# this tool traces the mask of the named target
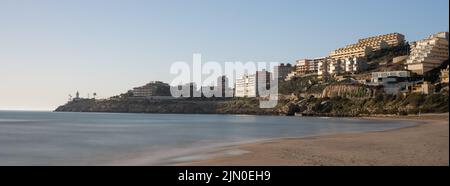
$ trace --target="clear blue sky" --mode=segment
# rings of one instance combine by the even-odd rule
[[[355,42],[358,38],[386,33],[397,32],[405,34],[408,41],[417,40],[439,31],[449,31],[449,0],[294,0],[290,1],[260,0],[163,0],[159,1],[139,0],[0,0],[0,109],[53,109],[57,106],[66,102],[69,93],[73,94],[78,89],[84,97],[88,93],[97,92],[100,97],[108,97],[123,92],[152,80],[170,81],[174,77],[169,74],[170,64],[176,61],[192,61],[192,53],[203,53],[203,61],[263,61],[292,62],[296,59],[301,58],[326,56],[331,50]]]

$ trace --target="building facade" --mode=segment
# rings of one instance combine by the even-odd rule
[[[443,83],[447,83],[448,85],[449,81],[449,67],[448,65],[446,69],[442,69],[440,73],[440,82]]]
[[[330,53],[330,57],[336,60],[343,59],[358,57],[358,58],[365,57],[373,51],[382,49],[383,48],[397,46],[404,45],[405,43],[404,35],[397,33],[389,33],[391,34],[380,35],[361,39],[360,38],[356,44],[351,44],[341,48],[335,50]]]
[[[374,50],[378,50],[384,48],[384,47],[388,47],[404,45],[405,43],[405,36],[399,33],[390,33],[388,34],[380,35],[366,38],[360,39],[359,38],[358,43],[364,43],[368,46],[372,47]]]
[[[449,41],[449,32],[441,32],[430,36],[422,40],[417,41],[411,45],[411,52],[407,61],[407,68],[413,72],[422,75],[427,72],[439,66],[441,63],[449,58],[449,47],[448,49]]]
[[[278,79],[281,80],[285,79],[288,75],[290,73],[296,68],[289,63],[286,64],[282,63],[279,65],[274,67],[274,72],[277,72],[278,74]]]
[[[297,60],[297,63],[296,68],[297,74],[308,74],[317,73],[318,69],[318,60],[314,59],[300,59],[302,60]]]
[[[170,87],[168,84],[158,81],[153,81],[141,87],[137,87],[133,88],[132,92],[134,97],[141,97],[160,96],[170,96]]]
[[[272,78],[272,76],[270,72],[264,70],[262,71],[257,71],[256,74],[242,76],[240,79],[236,79],[235,86],[235,97],[258,97],[259,95],[258,87],[260,86],[264,86],[268,89],[270,85],[270,82]]]
[[[364,71],[367,67],[367,63],[365,58],[352,57],[354,58],[349,58],[345,59],[345,72],[355,73],[358,72]]]
[[[373,72],[372,74],[372,78],[371,82],[376,83],[382,83],[383,81],[384,80],[395,77],[396,78],[407,78],[411,76],[411,75],[409,71],[388,71],[386,72]]]
[[[413,83],[410,83],[408,79],[411,75],[409,71],[388,71],[386,72],[373,72],[372,75],[371,81],[368,85],[379,86],[383,86],[383,89],[385,93],[390,94],[397,94],[401,92],[409,92],[408,87]]]

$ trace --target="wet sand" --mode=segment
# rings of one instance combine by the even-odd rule
[[[218,165],[233,166],[248,165],[252,166],[263,165],[273,166],[280,165],[293,166],[310,165],[314,166],[351,165],[427,165],[449,166],[449,116],[447,112],[446,114],[434,114],[417,116],[391,117],[372,117],[364,119],[387,120],[412,120],[422,122],[419,125],[410,127],[379,132],[373,132],[354,134],[345,134],[300,138],[281,139],[221,148],[210,152],[210,154],[227,154],[227,152],[244,152],[239,155],[225,156],[216,156],[210,159],[178,164],[176,165]]]

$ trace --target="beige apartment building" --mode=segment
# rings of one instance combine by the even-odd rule
[[[422,75],[427,72],[441,65],[441,63],[449,58],[449,47],[448,49],[449,41],[449,32],[440,32],[430,36],[422,40],[417,41],[411,45],[411,52],[407,60],[407,68],[413,72]]]
[[[405,39],[404,35],[397,33],[391,33],[389,34],[381,35],[360,39],[359,38],[358,43],[348,45],[342,48],[337,49],[331,52],[330,55],[331,58],[336,60],[341,59],[346,59],[350,58],[359,57],[357,58],[365,57],[373,51],[381,49],[386,47],[390,47],[397,46],[405,44]]]
[[[297,60],[297,63],[296,68],[297,74],[306,74],[317,73],[318,69],[318,63],[319,61],[315,59],[300,59],[302,60]]]
[[[326,66],[322,66],[320,65],[329,64],[325,62],[331,58],[325,57],[321,57],[319,58],[309,59],[305,59],[297,60],[294,69],[286,76],[285,80],[288,81],[295,77],[306,75],[316,74],[320,76],[327,74],[327,68]]]
[[[358,43],[366,43],[364,44],[371,47],[375,50],[378,50],[383,48],[386,47],[393,46],[397,46],[404,45],[405,43],[405,36],[401,34],[397,33],[389,33],[391,34],[380,35],[366,38],[360,39],[359,38]]]

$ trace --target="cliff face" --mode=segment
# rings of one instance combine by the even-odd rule
[[[147,113],[188,113],[193,114],[197,113],[206,114],[256,114],[254,115],[263,114],[279,114],[273,109],[260,109],[258,100],[249,98],[247,99],[219,100],[209,99],[204,98],[202,99],[192,99],[170,100],[158,100],[136,99],[103,100],[83,99],[69,102],[66,104],[59,107],[54,111],[59,112],[102,112]]]
[[[436,113],[448,112],[448,94],[435,94],[431,95],[411,94],[406,96],[398,95],[394,95],[374,94],[374,90],[370,90],[363,87],[345,86],[331,86],[323,94],[331,97],[316,97],[310,96],[305,98],[294,96],[280,96],[277,107],[269,109],[263,109],[259,108],[259,100],[256,98],[231,98],[223,99],[207,98],[163,100],[131,99],[127,98],[103,100],[84,99],[70,102],[57,108],[55,111],[60,112],[108,112],[153,113],[187,113],[210,114],[240,114],[263,115],[290,115],[299,114],[309,116],[358,116],[378,114],[399,114]]]
[[[376,92],[377,91],[373,88],[367,87],[368,86],[349,84],[343,84],[339,85],[330,85],[326,87],[325,88],[322,93],[322,97],[327,97],[331,98],[335,97],[354,98],[369,98],[374,96]]]

